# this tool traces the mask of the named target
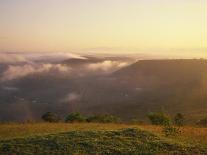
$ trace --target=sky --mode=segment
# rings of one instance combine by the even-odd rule
[[[74,52],[85,53],[89,52],[102,53],[116,53],[120,54],[135,53],[160,54],[171,55],[179,55],[207,57],[207,0],[115,0],[0,0],[0,52],[57,52]]]

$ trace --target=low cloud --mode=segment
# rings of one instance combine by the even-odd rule
[[[128,62],[124,62],[116,61],[107,60],[102,62],[97,63],[93,63],[88,65],[87,68],[88,69],[92,71],[96,71],[109,72],[114,71],[123,67],[127,66],[129,64]]]
[[[70,70],[70,68],[64,65],[60,64],[37,64],[31,65],[33,64],[28,64],[24,65],[9,65],[7,70],[3,72],[2,76],[1,77],[1,81],[13,80],[16,79],[24,77],[32,74],[48,72],[52,71],[59,72],[69,72]]]
[[[12,54],[0,53],[0,63],[7,64],[15,63],[28,62],[27,58],[24,56],[20,54]]]
[[[70,58],[81,59],[88,59],[84,57],[77,54],[69,53],[60,53],[62,52],[56,53],[32,53],[32,52],[27,53],[25,52],[21,53],[15,52],[17,53],[9,53],[3,52],[5,53],[0,53],[0,63],[3,64],[11,64],[22,63],[38,61],[62,61]]]
[[[129,61],[119,60],[114,60],[100,59],[100,61],[99,62],[95,62],[91,61],[91,63],[84,64],[79,66],[71,67],[67,64],[63,64],[64,60],[68,60],[69,58],[82,59],[89,59],[89,63],[90,62],[90,58],[86,58],[77,54],[65,53],[19,53],[0,53],[0,64],[6,64],[2,66],[0,66],[0,81],[3,82],[5,81],[19,79],[33,74],[56,73],[65,73],[65,75],[70,76],[79,76],[83,77],[89,75],[110,73],[130,64],[130,62]]]
[[[85,76],[96,73],[100,74],[109,73],[119,69],[123,67],[128,65],[128,63],[127,62],[111,61],[107,60],[99,63],[94,63],[88,64],[79,68],[72,68],[67,65],[61,64],[57,64],[45,63],[47,64],[41,63],[32,63],[20,65],[8,65],[7,69],[3,72],[0,78],[1,81],[6,81],[10,80],[19,79],[25,77],[29,75],[35,74],[52,73],[64,73],[68,75],[78,75]]]

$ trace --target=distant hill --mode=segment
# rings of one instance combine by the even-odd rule
[[[182,112],[189,116],[197,116],[206,114],[207,110],[207,96],[206,98],[207,92],[207,60],[190,60],[142,60],[135,63],[114,73],[113,75],[119,83],[123,83],[123,87],[136,90],[140,93],[137,93],[137,98],[132,102],[135,102],[132,107],[139,105],[140,99],[144,105],[147,111],[160,110],[165,110],[172,113],[178,112]]]
[[[65,64],[73,66],[79,65],[78,66],[87,64],[100,62],[103,61],[102,59],[94,57],[85,57],[85,59],[71,58],[63,61],[62,63]]]
[[[84,56],[84,59],[76,58],[71,58],[63,61],[62,63],[67,65],[74,66],[78,66],[90,64],[99,63],[106,61],[125,61],[127,62],[134,61],[134,59],[130,57],[115,57],[117,56],[111,57],[113,56],[109,57],[100,57],[88,56]]]
[[[102,114],[109,113],[117,115],[126,120],[134,118],[145,119],[147,113],[157,111],[164,111],[172,115],[178,112],[183,113],[189,121],[194,121],[206,115],[207,111],[207,60],[196,60],[192,59],[180,60],[141,60],[109,74],[100,74],[102,71],[98,68],[98,74],[93,74],[86,72],[84,76],[84,64],[93,64],[97,61],[99,66],[102,60],[95,58],[87,59],[68,59],[62,63],[69,66],[78,71],[67,74],[48,73],[48,72],[32,74],[16,80],[0,83],[0,120],[11,120],[40,119],[42,113],[49,111],[58,113],[63,116],[70,112],[78,111],[85,114]],[[72,64],[79,64],[77,65],[70,65]]]
[[[207,113],[207,60],[182,59],[180,60],[141,60],[131,65],[121,69],[110,76],[112,80],[110,86],[113,91],[107,90],[105,94],[108,98],[113,98],[109,107],[106,111],[116,111],[118,114],[127,118],[136,116],[141,118],[149,112],[158,111],[165,111],[173,115],[177,112],[183,113],[190,119],[196,119],[203,116]],[[96,109],[104,109],[107,103],[104,103],[104,105]],[[110,94],[106,93],[109,91]],[[119,94],[117,97],[117,92]]]

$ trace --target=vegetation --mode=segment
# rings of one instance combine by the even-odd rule
[[[207,151],[204,147],[192,145],[188,145],[183,143],[174,142],[157,135],[150,132],[132,128],[117,130],[106,131],[108,130],[101,131],[97,131],[93,130],[89,131],[72,131],[63,133],[51,134],[43,136],[37,136],[21,138],[16,139],[0,140],[0,154],[36,154],[40,155],[45,154],[70,154],[74,155],[101,154],[121,155],[130,154],[206,154]]]
[[[181,113],[177,113],[175,117],[174,116],[174,121],[175,125],[179,126],[183,126],[184,124],[184,117]]]
[[[152,113],[148,114],[148,117],[152,124],[155,125],[169,125],[171,122],[170,117],[164,113],[162,112],[158,112],[160,113]]]
[[[176,136],[181,133],[179,129],[180,128],[175,127],[171,125],[164,125],[162,131],[166,137],[172,136]]]
[[[98,115],[90,116],[87,118],[87,122],[104,123],[116,123],[120,122],[120,118],[117,117],[112,115],[107,114],[105,115]]]
[[[76,122],[87,122],[85,121],[92,123],[92,122],[95,123],[116,123],[120,122],[120,118],[117,117],[112,115],[107,114],[103,115],[99,115],[87,116],[89,117],[84,116],[79,113],[72,113],[68,115],[67,115],[65,119],[65,122],[73,123]]]
[[[60,123],[23,123],[19,124],[13,123],[0,124],[0,139],[7,139],[22,138],[34,136],[42,136],[50,134],[55,134],[64,132],[75,131],[106,131],[123,129],[130,128],[137,128],[164,136],[162,131],[163,127],[159,126],[151,125],[145,125],[123,124],[116,124],[112,123],[108,124],[104,123],[105,124],[95,123],[73,123],[73,124],[58,122]],[[175,139],[180,139],[177,141],[181,141],[192,142],[192,144],[198,143],[199,144],[203,144],[207,146],[207,128],[200,127],[184,126],[179,128],[182,133],[179,136],[175,137],[169,137]]]
[[[66,115],[65,122],[75,123],[73,122],[85,122],[86,120],[86,118],[79,113],[73,113],[69,114],[67,117]]]
[[[152,126],[146,125],[137,125],[137,119],[132,119],[136,122],[130,125],[118,123],[121,120],[117,117],[112,115],[104,115],[84,116],[79,113],[72,113],[66,116],[65,120],[66,124],[62,122],[56,123],[51,122],[58,122],[59,118],[56,114],[49,112],[41,116],[45,121],[50,123],[1,124],[0,125],[0,154],[20,154],[31,155],[64,154],[79,155],[98,154],[102,155],[109,154],[114,155],[137,154],[207,154],[207,128],[191,128],[183,126],[184,119],[183,115],[178,113],[174,118],[174,122],[176,126],[173,126],[170,117],[166,114],[162,112],[158,113],[150,113],[148,117],[153,125]]]
[[[45,113],[43,116],[42,114],[42,119],[47,122],[58,122],[60,120],[57,114],[50,112]]]

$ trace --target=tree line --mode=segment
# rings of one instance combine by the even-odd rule
[[[76,113],[72,113],[66,116],[64,120],[61,120],[59,116],[57,114],[50,112],[45,113],[42,117],[42,119],[46,122],[58,122],[63,121],[69,123],[82,122],[86,122],[91,123],[89,122],[100,123],[117,123],[121,122],[120,118],[116,116],[108,114],[102,115],[98,115],[84,116],[77,112]]]
[[[69,123],[79,122],[83,122],[106,123],[120,123],[123,121],[117,116],[108,114],[102,115],[98,115],[84,116],[77,112],[68,114],[64,119],[61,119],[56,113],[48,112],[42,115],[42,119],[46,122],[61,122],[63,121]],[[147,116],[149,120],[152,125],[172,125],[181,126],[185,125],[186,121],[184,115],[181,113],[177,113],[172,119],[170,116],[163,112],[157,112],[155,113],[149,113]],[[204,117],[204,118],[196,122],[198,123],[195,124],[202,126],[207,126],[207,117]],[[132,119],[130,122],[138,124],[139,123],[140,124],[143,122],[141,121],[136,119]]]

